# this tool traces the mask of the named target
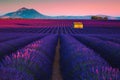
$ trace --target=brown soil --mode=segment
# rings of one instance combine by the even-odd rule
[[[60,40],[58,40],[58,43],[56,49],[56,53],[53,65],[53,71],[52,76],[52,80],[63,80],[61,75],[60,68],[60,62],[59,64],[60,56],[60,51],[59,53],[60,45]]]

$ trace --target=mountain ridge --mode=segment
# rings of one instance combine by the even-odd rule
[[[120,17],[115,17],[104,15],[94,15],[80,16],[48,16],[40,13],[34,9],[29,9],[25,7],[23,7],[13,12],[10,12],[5,14],[0,17],[1,18],[17,18],[30,19],[91,19],[92,16],[98,16],[103,17],[104,16],[108,17],[109,20],[120,20]]]
[[[33,9],[30,9],[23,7],[13,12],[7,13],[4,15],[0,17],[5,18],[37,18],[40,17],[38,18],[42,17],[46,16]]]

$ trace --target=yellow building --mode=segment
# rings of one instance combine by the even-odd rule
[[[74,22],[74,28],[78,28],[83,29],[83,23],[81,22]]]

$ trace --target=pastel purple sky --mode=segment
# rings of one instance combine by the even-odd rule
[[[14,11],[18,9],[24,7],[37,9],[36,10],[43,14],[52,16],[61,15],[71,15],[75,16],[90,15],[96,15],[101,14],[113,16],[120,16],[120,0],[0,0],[0,15],[1,15],[8,12]]]

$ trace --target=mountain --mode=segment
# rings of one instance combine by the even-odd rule
[[[21,8],[16,11],[8,13],[0,17],[1,18],[19,18],[32,19],[89,19],[90,20],[92,16],[93,16],[106,17],[104,16],[108,17],[109,20],[120,20],[120,17],[115,17],[104,15],[94,15],[80,16],[47,16],[43,14],[40,13],[34,9],[29,9],[24,7],[22,8]]]
[[[11,12],[6,14],[0,17],[5,18],[42,18],[46,17],[46,16],[40,13],[33,9],[29,9],[24,7],[14,12]]]
[[[94,16],[103,17],[107,17],[109,21],[110,20],[120,20],[120,17],[116,17],[105,15],[89,15],[85,16],[55,16],[52,18],[57,19],[84,19],[91,20],[91,17]]]
[[[55,17],[51,17],[54,19],[91,19],[91,16],[53,16]]]
[[[120,18],[118,17],[111,16],[105,15],[95,15],[93,16],[103,17],[107,17],[109,21],[110,20],[120,20]]]
[[[116,17],[117,20],[120,20],[120,17]]]

